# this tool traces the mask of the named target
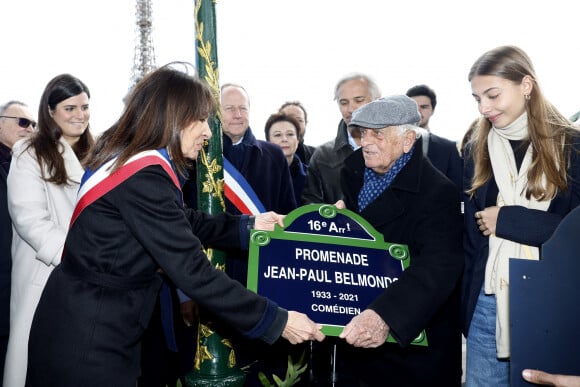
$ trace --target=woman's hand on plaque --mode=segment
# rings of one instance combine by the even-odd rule
[[[282,337],[289,341],[292,344],[298,344],[305,341],[314,340],[321,341],[326,337],[321,331],[322,325],[314,322],[308,318],[308,316],[302,313],[294,311],[288,311],[288,320],[282,333]]]

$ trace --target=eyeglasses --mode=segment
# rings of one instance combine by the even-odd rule
[[[31,125],[33,129],[35,129],[37,124],[36,122],[28,119],[27,118],[10,116],[0,116],[0,118],[4,118],[17,119],[18,121],[18,125],[21,127],[26,129],[27,128]]]

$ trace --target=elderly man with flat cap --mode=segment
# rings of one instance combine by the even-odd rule
[[[384,242],[406,244],[410,252],[410,265],[395,282],[382,292],[367,308],[348,323],[340,335],[349,345],[349,365],[363,386],[461,386],[461,336],[459,324],[459,284],[463,266],[462,234],[462,220],[459,195],[454,184],[429,162],[421,150],[422,141],[417,141],[416,126],[420,119],[415,101],[403,94],[376,99],[354,111],[350,125],[361,132],[361,147],[346,159],[341,172],[341,181],[345,206],[363,217],[384,236]],[[411,343],[425,329],[428,346],[419,346]],[[396,343],[385,343],[389,333],[394,337]]]

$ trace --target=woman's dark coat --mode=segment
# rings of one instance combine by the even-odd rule
[[[158,165],[143,169],[86,208],[73,225],[67,237],[63,261],[50,276],[35,315],[30,336],[27,386],[83,386],[134,387],[140,368],[140,341],[153,309],[161,280],[157,271],[161,268],[177,287],[203,307],[252,338],[261,338],[269,344],[278,338],[285,323],[286,313],[266,299],[248,291],[239,283],[213,267],[201,249],[200,239],[216,245],[241,245],[241,227],[248,227],[239,218],[224,214],[214,217],[195,211],[184,211],[178,198],[178,192],[170,178]]]
[[[580,204],[580,136],[576,134],[570,136],[571,149],[568,155],[570,162],[567,172],[568,180],[568,189],[564,192],[560,192],[553,198],[547,211],[532,210],[522,206],[503,206],[499,212],[496,227],[496,236],[509,240],[532,246],[539,247],[550,238],[562,219],[566,215]],[[489,251],[489,238],[480,233],[475,217],[475,212],[485,209],[486,197],[491,184],[496,185],[495,180],[491,179],[479,188],[473,197],[465,194],[464,198],[465,208],[464,220],[465,224],[464,242],[465,258],[465,266],[463,278],[461,314],[462,331],[467,336],[479,293],[483,284],[485,275],[485,268]],[[471,148],[466,148],[464,175],[464,187],[470,187],[474,171],[474,163],[471,154]],[[572,134],[578,132],[568,132]]]

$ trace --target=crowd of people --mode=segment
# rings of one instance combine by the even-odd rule
[[[219,102],[197,76],[169,63],[144,77],[127,96],[121,117],[98,137],[90,132],[90,91],[81,80],[69,74],[56,75],[45,87],[38,108],[38,123],[25,103],[11,100],[0,107],[0,212],[4,226],[0,238],[0,364],[4,387],[69,386],[173,386],[193,365],[193,335],[169,337],[164,331],[162,292],[169,291],[178,312],[173,316],[187,331],[196,310],[206,311],[219,320],[234,348],[237,364],[245,370],[245,386],[262,386],[259,374],[284,376],[289,356],[308,350],[312,361],[299,386],[461,386],[510,386],[509,257],[539,260],[541,245],[549,239],[562,219],[580,204],[580,130],[543,96],[531,59],[517,46],[500,46],[482,54],[467,72],[472,94],[480,113],[459,144],[434,133],[428,124],[437,104],[436,92],[423,83],[385,96],[369,74],[350,73],[337,82],[333,93],[341,116],[335,138],[317,147],[306,145],[308,114],[301,101],[286,101],[265,122],[265,141],[256,139],[250,125],[250,97],[241,84],[222,84]],[[339,337],[325,337],[319,324],[300,311],[292,311],[246,289],[250,230],[283,227],[284,214],[310,203],[332,204],[359,214],[388,240],[407,245],[413,261],[400,278],[346,325]],[[212,134],[207,119],[220,108],[225,182],[236,195],[225,197],[225,213],[211,216],[196,209],[196,192],[182,193],[184,185],[195,191],[195,160]],[[580,386],[580,377],[525,369],[521,377],[532,383],[569,387]],[[225,272],[212,266],[203,249],[210,245],[226,252]],[[409,345],[424,330],[430,342],[424,347]],[[184,366],[175,367],[169,353],[186,353]],[[462,336],[467,340],[466,367],[462,365]],[[385,342],[390,334],[397,343]]]

